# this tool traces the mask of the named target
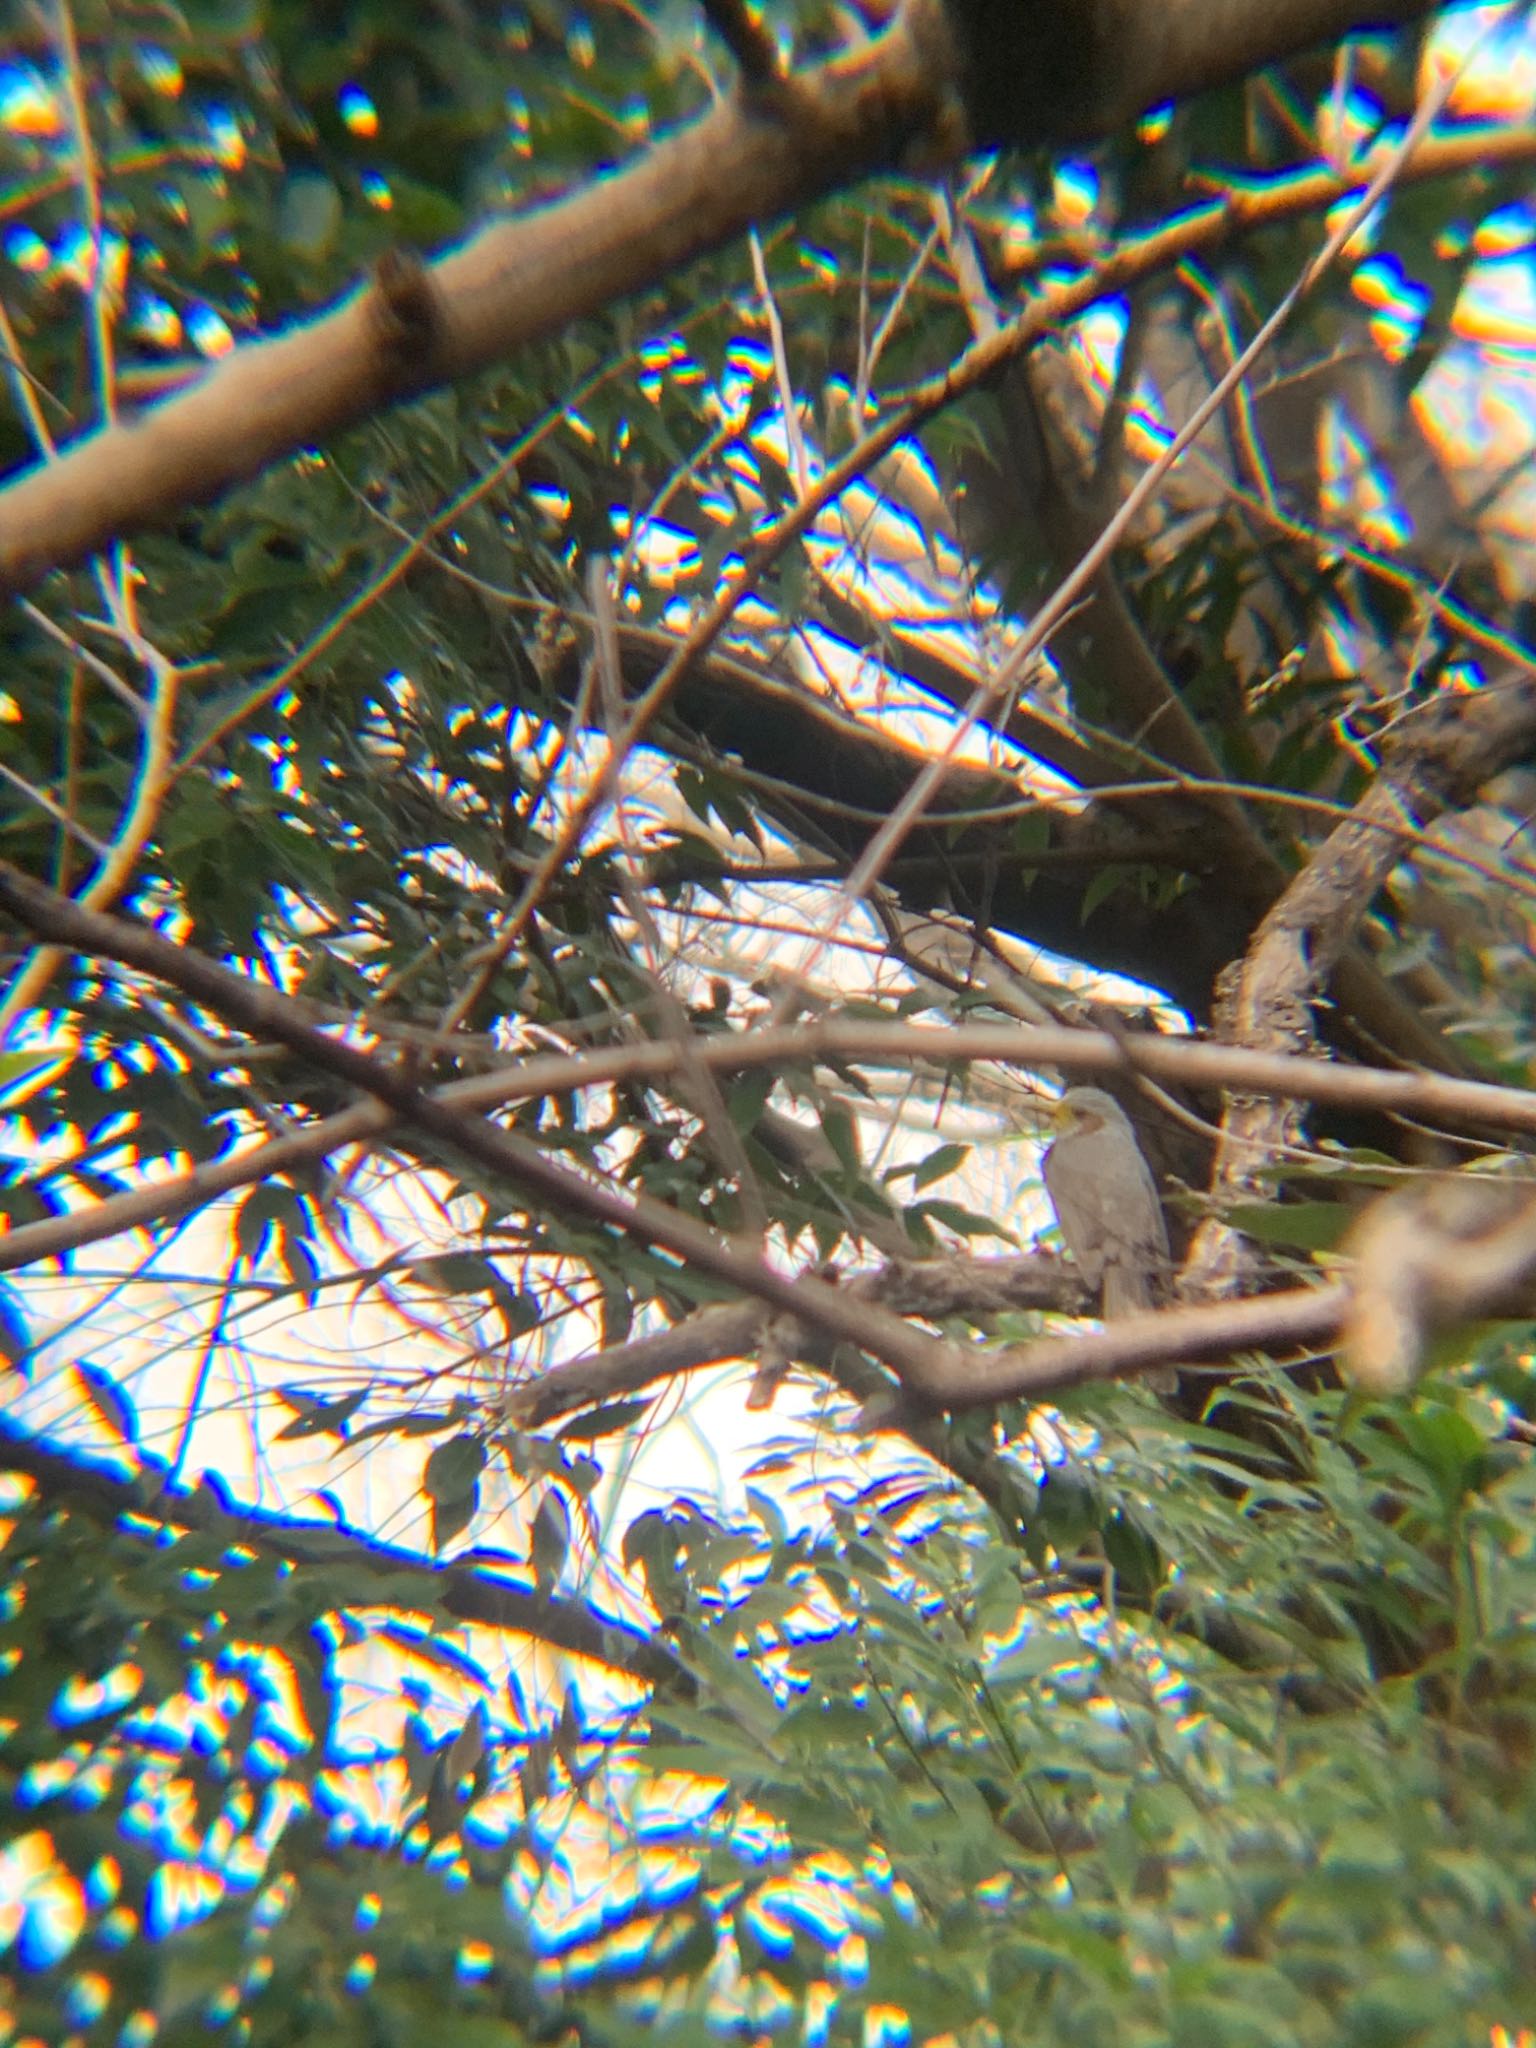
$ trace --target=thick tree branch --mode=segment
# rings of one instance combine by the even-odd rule
[[[1353,1262],[1353,1301],[1339,1364],[1349,1382],[1379,1396],[1405,1393],[1422,1371],[1429,1337],[1487,1313],[1489,1302],[1503,1296],[1528,1302],[1536,1275],[1536,1186],[1521,1178],[1455,1174],[1418,1182],[1370,1205],[1351,1232],[1345,1247]]]
[[[1181,1005],[1199,1014],[1208,1008],[1214,975],[1245,944],[1257,907],[1233,903],[1228,888],[1208,875],[1208,845],[1198,793],[1183,799],[1171,788],[1124,794],[1123,787],[1146,773],[1144,763],[1129,753],[1116,769],[1081,742],[1072,742],[1027,711],[1009,721],[1008,735],[1066,773],[1119,782],[1123,793],[1078,813],[1058,806],[1050,816],[1050,847],[1064,862],[1058,869],[999,859],[999,829],[990,817],[966,818],[1018,797],[1016,785],[980,769],[952,764],[941,797],[912,831],[905,851],[914,861],[930,862],[962,913],[1166,990]],[[699,669],[681,684],[673,700],[673,731],[693,734],[721,755],[741,760],[752,800],[808,838],[857,860],[924,770],[923,753],[735,653]],[[1153,910],[1135,883],[1133,846],[1146,829],[1177,835],[1183,851],[1177,863],[1196,878],[1193,887]],[[644,688],[667,657],[668,635],[653,629],[627,628],[621,636],[625,673],[632,688]],[[952,664],[912,659],[903,645],[900,661],[945,701],[964,703],[980,679]],[[1101,863],[1126,862],[1128,878],[1084,918],[1080,858],[1089,848]],[[938,893],[896,880],[897,894],[916,907],[929,907]],[[832,622],[859,645],[859,619],[843,613]],[[574,689],[575,658],[562,684]]]
[[[1094,1332],[977,1353],[968,1384],[948,1387],[943,1404],[955,1410],[987,1407],[1006,1400],[1033,1399],[1091,1382],[1138,1375],[1161,1366],[1223,1363],[1242,1352],[1285,1353],[1329,1347],[1342,1327],[1350,1301],[1349,1288],[1339,1283],[1128,1317]]]
[[[1128,746],[1118,764],[1105,743],[1096,750],[1024,707],[1007,721],[1007,736],[1069,775],[1112,792],[1082,809],[1041,806],[1052,836],[1044,858],[999,857],[995,820],[986,813],[1017,791],[986,771],[953,764],[937,801],[907,838],[908,858],[933,874],[960,913],[1160,989],[1198,1017],[1208,1017],[1215,977],[1247,943],[1255,918],[1280,893],[1289,872],[1245,821],[1240,835],[1213,820],[1199,782],[1149,773],[1143,753]],[[900,740],[855,719],[799,684],[734,655],[716,658],[683,681],[674,699],[675,721],[745,767],[753,800],[803,835],[858,858],[919,775],[925,757]],[[1455,1050],[1408,1006],[1365,957],[1352,955],[1341,963],[1336,989],[1373,1048],[1406,1060],[1454,1065]],[[625,672],[633,687],[645,688],[667,658],[668,634],[635,626],[621,634]],[[978,678],[930,654],[919,663],[903,647],[901,661],[937,695],[958,708],[972,694]],[[1155,834],[1156,859],[1184,870],[1192,883],[1171,902],[1150,900],[1138,880],[1146,834]],[[1124,867],[1126,880],[1083,911],[1082,864]],[[898,866],[888,883],[908,906],[924,910],[936,899]],[[850,606],[834,623],[858,645],[857,619]],[[1401,851],[1407,843],[1400,824],[1391,833]],[[659,879],[670,871],[664,855],[655,869]]]
[[[756,88],[766,87],[779,80],[780,70],[777,47],[771,31],[755,17],[745,0],[701,0],[704,13],[741,68],[743,76]]]
[[[1088,447],[1077,447],[1070,403],[1058,403],[1051,356],[1037,352],[1011,361],[994,392],[1004,431],[1001,445],[969,461],[970,470],[991,469],[1016,503],[1008,508],[1008,525],[1031,532],[1054,577],[1080,583],[1080,602],[1052,637],[1054,655],[1071,680],[1075,707],[1193,781],[1190,797],[1181,806],[1203,820],[1206,857],[1231,914],[1255,916],[1284,890],[1289,872],[1224,779],[1227,771],[1144,636],[1103,545],[1136,496],[1116,507],[1121,492]],[[1342,949],[1336,960],[1339,993],[1368,1039],[1399,1056],[1438,1065],[1456,1064],[1455,1051],[1403,992],[1393,989],[1359,951]],[[957,270],[969,281],[964,296],[978,340],[996,333],[999,322],[968,230],[958,221],[949,230]],[[1373,177],[1373,186],[1400,175],[1411,160],[1404,140],[1397,163],[1388,157]],[[965,502],[985,519],[990,492],[966,491]],[[1314,261],[1314,268],[1338,245],[1335,237]],[[1179,430],[1175,451],[1189,434],[1194,420]],[[1085,582],[1081,566],[1098,563]],[[995,533],[985,554],[999,551]]]
[[[636,1392],[674,1375],[754,1355],[770,1315],[760,1304],[749,1302],[705,1309],[660,1333],[563,1362],[512,1389],[507,1402],[508,1415],[521,1427],[536,1427],[589,1404]],[[894,1313],[936,1320],[959,1316],[977,1322],[1008,1310],[1085,1311],[1085,1290],[1073,1270],[1057,1259],[1038,1256],[985,1259],[952,1256],[939,1259],[900,1261],[844,1281],[842,1292],[852,1299],[877,1303]],[[792,1332],[792,1355],[818,1368],[826,1367],[832,1349],[808,1329]]]
[[[17,589],[191,503],[207,499],[304,445],[320,442],[402,398],[473,372],[618,301],[760,223],[896,160],[903,150],[942,127],[956,72],[940,0],[909,0],[885,33],[825,64],[802,71],[769,101],[752,91],[731,97],[630,164],[547,207],[496,221],[428,268],[401,258],[384,265],[369,285],[325,316],[276,337],[243,346],[195,386],[132,424],[108,428],[25,476],[0,500],[0,589]]]
[[[946,1387],[941,1404],[954,1411],[989,1406],[1003,1400],[1036,1399],[1091,1381],[1127,1377],[1164,1365],[1219,1364],[1247,1351],[1274,1355],[1330,1349],[1344,1331],[1359,1338],[1359,1305],[1352,1284],[1339,1283],[1178,1307],[1124,1319],[1093,1333],[969,1353],[967,1381]],[[1522,1189],[1474,1184],[1455,1190],[1457,1214],[1436,1218],[1433,1205],[1419,1210],[1416,1225],[1439,1277],[1411,1302],[1395,1301],[1394,1310],[1411,1317],[1419,1356],[1425,1336],[1487,1317],[1530,1316],[1536,1297],[1536,1208]],[[1373,1392],[1401,1392],[1412,1378],[1411,1370],[1400,1375],[1358,1378]]]
[[[747,229],[884,166],[921,142],[936,162],[977,141],[1046,141],[1079,135],[1081,115],[1113,127],[1142,108],[1358,26],[1406,21],[1428,10],[1428,0],[1370,7],[1361,0],[1226,0],[1210,38],[1197,27],[1197,0],[1147,13],[1131,0],[952,0],[906,0],[890,27],[858,50],[796,75],[768,104],[750,93],[733,97],[634,162],[551,206],[497,222],[430,266],[392,258],[363,291],[319,319],[274,338],[246,343],[197,384],[135,421],[90,435],[0,492],[0,592],[16,589],[204,499],[420,390],[466,375],[619,300]],[[1249,202],[1238,197],[1175,224],[1171,243],[1151,235],[1110,260],[1086,287],[1076,282],[1039,302],[991,348],[971,352],[959,382],[951,372],[868,441],[855,473],[1063,317],[1221,239],[1243,220]],[[953,13],[979,57],[969,73],[976,114],[969,137],[953,89],[960,74],[949,29]],[[1061,88],[1079,75],[1085,48],[1095,54],[1087,95]],[[1172,11],[1179,32],[1162,35],[1146,21]],[[1118,92],[1105,90],[1105,61],[1119,64]],[[1149,67],[1139,72],[1126,52],[1142,48]],[[998,55],[1013,47],[1022,69]]]

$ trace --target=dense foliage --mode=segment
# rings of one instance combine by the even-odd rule
[[[487,1724],[409,1722],[402,1765],[339,1764],[335,1670],[347,1635],[316,1610],[376,1599],[343,1564],[290,1573],[223,1534],[168,1536],[148,1515],[107,1532],[83,1510],[31,1509],[12,1534],[8,1767],[22,1831],[7,1853],[19,1892],[19,2030],[44,2034],[154,2011],[173,2040],[248,2021],[256,2039],[407,2039],[446,2004],[457,2031],[511,2017],[533,2038],[639,2039],[660,2022],[680,2041],[748,2030],[858,2039],[871,2030],[927,2038],[1063,2039],[1098,2027],[1132,2041],[1301,2042],[1471,2041],[1530,2007],[1536,1976],[1531,1930],[1532,1477],[1470,1400],[1426,1402],[1404,1429],[1377,1424],[1339,1440],[1320,1415],[1297,1408],[1313,1472],[1233,1501],[1219,1433],[1165,1425],[1121,1394],[1084,1404],[1074,1419],[1104,1431],[1101,1456],[1056,1467],[1030,1507],[1027,1537],[916,1470],[834,1505],[821,1532],[793,1534],[768,1504],[729,1520],[695,1511],[638,1522],[627,1537],[687,1675],[644,1707],[575,1705],[544,1726],[486,1675]]]
[[[6,2040],[307,2042],[749,2040],[1296,2044],[1511,2043],[1536,2015],[1536,1469],[1527,1323],[1454,1332],[1408,1399],[1345,1393],[1325,1349],[1185,1371],[1168,1401],[1129,1379],[954,1412],[901,1394],[884,1352],[771,1318],[664,1234],[529,1188],[434,1125],[358,1120],[351,1074],[163,971],[8,931],[4,1541],[0,1660],[0,1979]],[[0,857],[297,1000],[292,1015],[433,1090],[566,1054],[608,1064],[469,1104],[542,1158],[961,1344],[1022,1345],[1092,1306],[1046,1242],[1032,1110],[1052,1071],[798,1049],[739,1071],[695,1052],[754,1025],[996,1019],[1233,1028],[1216,992],[1268,911],[1386,776],[1404,720],[1530,676],[1529,604],[1529,29],[1474,7],[1267,70],[1065,156],[1035,148],[851,186],[541,344],[286,462],[8,607],[0,693]],[[183,386],[209,360],[510,209],[604,176],[733,85],[730,62],[693,7],[89,0],[13,17],[0,66],[6,470]],[[1340,1055],[1528,1084],[1535,1010],[1528,743],[1470,794],[1448,773],[1352,925],[1318,1040]],[[1254,1287],[1324,1283],[1358,1204],[1420,1171],[1522,1173],[1509,1130],[1317,1111],[1237,1191],[1210,1164],[1221,1096],[1135,1099],[1181,1252],[1209,1206],[1263,1256]],[[1034,657],[1029,622],[1319,251],[1412,112],[1484,30],[1469,71],[1362,236],[1331,264]],[[926,417],[793,531],[828,468],[917,393]],[[864,32],[846,9],[772,4],[767,15],[797,60]],[[976,350],[1055,293],[1074,315],[975,374]],[[128,1213],[144,1188],[242,1158],[261,1164]]]

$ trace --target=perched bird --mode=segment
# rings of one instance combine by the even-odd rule
[[[1053,1108],[1058,1135],[1043,1157],[1043,1177],[1066,1247],[1089,1286],[1102,1289],[1102,1315],[1107,1322],[1153,1307],[1170,1269],[1170,1248],[1158,1191],[1129,1119],[1113,1098],[1101,1089],[1083,1087],[1070,1089]],[[1177,1374],[1170,1368],[1146,1375],[1156,1391],[1172,1391]]]

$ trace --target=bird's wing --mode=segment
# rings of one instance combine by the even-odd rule
[[[1161,1204],[1149,1169],[1138,1147],[1126,1132],[1110,1129],[1066,1135],[1050,1148],[1043,1162],[1043,1175],[1066,1245],[1091,1286],[1104,1275],[1106,1260],[1148,1274],[1165,1270],[1169,1261],[1169,1243]]]
[[[1090,1178],[1078,1171],[1072,1154],[1081,1141],[1063,1137],[1048,1149],[1042,1162],[1042,1175],[1065,1245],[1089,1286],[1097,1286],[1101,1277],[1105,1234],[1103,1206]]]

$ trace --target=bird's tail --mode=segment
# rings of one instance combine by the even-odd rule
[[[1105,1321],[1113,1321],[1151,1309],[1154,1303],[1148,1277],[1143,1268],[1110,1261],[1104,1266],[1102,1286],[1102,1312]]]
[[[1150,1310],[1156,1306],[1150,1279],[1144,1267],[1123,1265],[1110,1261],[1104,1267],[1102,1291],[1102,1315],[1106,1323]],[[1155,1393],[1166,1394],[1176,1391],[1178,1383],[1177,1368],[1170,1366],[1158,1366],[1143,1374],[1147,1384]]]

